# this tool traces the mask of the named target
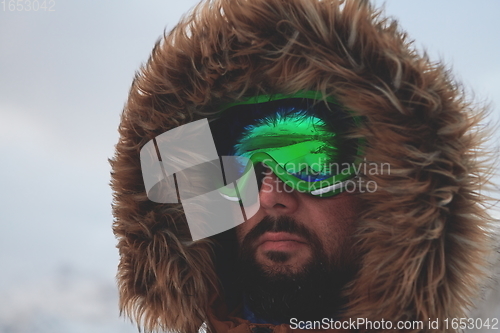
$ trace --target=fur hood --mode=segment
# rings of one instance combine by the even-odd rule
[[[345,292],[349,300],[345,317],[375,320],[421,320],[465,317],[481,277],[488,237],[487,231],[489,218],[483,205],[484,197],[478,193],[487,176],[480,162],[483,137],[478,126],[484,112],[473,108],[465,98],[461,88],[442,64],[433,62],[415,50],[412,43],[393,20],[386,18],[365,0],[215,0],[202,2],[170,32],[158,41],[149,60],[135,76],[119,129],[120,137],[112,163],[114,229],[120,254],[118,277],[121,310],[148,331],[195,332],[206,321],[213,297],[222,290],[215,266],[217,258],[214,242],[210,238],[192,243],[181,204],[158,204],[148,200],[142,179],[139,151],[148,141],[165,131],[214,113],[219,105],[262,94],[289,94],[304,90],[321,91],[324,96],[334,96],[345,107],[365,120],[355,135],[365,139],[364,158],[371,163],[390,165],[390,173],[363,174],[364,179],[376,181],[378,191],[359,193],[364,209],[357,221],[356,247],[362,254],[359,272]]]

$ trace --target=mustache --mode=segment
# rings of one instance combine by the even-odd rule
[[[311,233],[308,228],[303,225],[298,223],[295,219],[287,216],[282,216],[275,218],[270,216],[266,216],[253,228],[252,228],[244,238],[242,244],[242,248],[247,248],[251,246],[258,238],[267,232],[285,232],[297,235],[303,238],[311,244],[317,244],[319,241],[316,236]]]

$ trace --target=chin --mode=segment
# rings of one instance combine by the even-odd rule
[[[311,259],[310,255],[306,256],[303,255],[299,256],[291,254],[287,252],[281,251],[268,251],[256,256],[256,263],[261,266],[262,271],[266,273],[270,276],[280,275],[287,276],[292,276],[304,272],[305,268],[311,263]]]
[[[253,255],[248,252],[239,260],[237,269],[242,292],[250,310],[263,319],[287,322],[292,318],[299,318],[299,320],[319,320],[331,316],[342,308],[345,300],[341,297],[341,292],[345,285],[351,278],[350,274],[329,261],[325,253],[320,251],[300,252],[301,256],[296,256],[289,252],[281,251],[258,251]]]

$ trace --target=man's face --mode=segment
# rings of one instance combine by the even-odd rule
[[[359,208],[357,197],[353,194],[345,193],[326,198],[318,197],[297,191],[299,184],[330,180],[339,175],[334,166],[349,161],[354,152],[351,144],[341,136],[352,125],[343,112],[333,105],[315,104],[308,100],[298,101],[291,99],[248,109],[233,110],[214,127],[214,132],[223,134],[222,125],[238,124],[236,128],[232,127],[231,135],[219,138],[217,142],[225,142],[221,149],[235,155],[249,158],[267,155],[271,169],[265,166],[266,161],[255,165],[257,178],[261,178],[259,194],[260,204],[257,213],[244,223],[236,227],[239,248],[238,279],[245,301],[245,306],[266,320],[287,322],[291,317],[307,319],[322,318],[342,309],[344,302],[341,296],[342,289],[352,277],[355,270],[356,257],[353,250],[354,221]],[[273,172],[283,172],[280,177],[289,181],[294,190],[284,184]],[[242,114],[248,116],[238,123],[236,116]],[[266,169],[262,174],[259,169]]]
[[[249,253],[260,267],[269,275],[278,274],[292,275],[300,272],[313,261],[318,260],[315,256],[323,256],[329,264],[341,269],[350,264],[354,259],[352,251],[352,237],[354,230],[354,221],[359,208],[358,200],[354,194],[344,193],[328,198],[318,198],[305,193],[294,191],[284,185],[274,174],[267,172],[262,182],[260,193],[260,208],[257,214],[244,223],[237,227],[237,237],[242,251]]]
[[[341,296],[341,292],[346,283],[351,280],[355,271],[355,258],[353,244],[354,221],[359,208],[357,197],[349,193],[344,193],[328,198],[319,198],[292,190],[284,185],[274,174],[268,172],[262,182],[260,193],[260,208],[257,214],[236,228],[240,251],[239,271],[247,306],[257,315],[265,319],[286,323],[292,318],[303,320],[318,320],[333,316],[344,307],[345,301]]]

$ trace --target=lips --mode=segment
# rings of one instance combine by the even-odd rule
[[[297,235],[284,232],[267,232],[259,238],[257,242],[257,247],[261,247],[265,250],[291,250],[296,249],[302,246],[307,245],[305,239]]]

